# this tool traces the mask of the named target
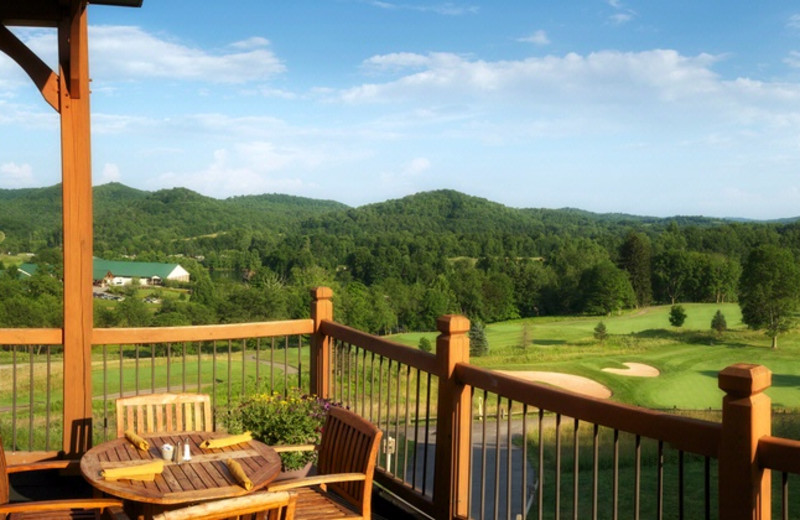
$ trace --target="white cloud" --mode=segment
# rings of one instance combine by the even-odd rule
[[[438,4],[418,5],[396,3],[377,0],[368,0],[367,3],[372,6],[388,10],[409,10],[423,12],[431,12],[442,15],[451,16],[458,16],[468,14],[474,14],[478,12],[479,8],[473,5],[460,5],[447,2]]]
[[[262,37],[252,37],[232,43],[227,48],[214,52],[156,35],[134,26],[89,25],[89,41],[92,64],[92,75],[104,82],[142,80],[153,78],[211,83],[235,84],[268,79],[284,72],[286,68],[282,61],[269,49],[270,41]],[[18,37],[54,69],[56,62],[56,34],[52,29],[15,29]],[[5,78],[4,72],[10,60],[0,60],[0,78]],[[1,87],[4,79],[0,79]]]
[[[137,27],[123,26],[91,26],[90,31],[90,50],[92,54],[93,74],[107,81],[153,78],[199,81],[213,83],[240,83],[257,80],[263,80],[284,72],[285,66],[268,47],[269,42],[262,38],[252,38],[232,45],[233,51],[225,51],[214,54],[207,51],[157,37]]]
[[[431,164],[430,160],[424,157],[416,157],[404,165],[402,165],[398,171],[386,171],[380,174],[380,179],[383,186],[388,187],[400,192],[419,191],[415,187],[420,177],[426,172],[431,169]]]
[[[523,42],[532,43],[536,45],[546,45],[551,44],[547,34],[544,30],[537,30],[532,34],[526,37],[518,38],[518,41]]]
[[[295,175],[285,173],[297,166],[301,169],[317,166],[322,159],[307,150],[277,146],[268,142],[250,142],[238,144],[230,149],[218,149],[214,151],[212,161],[203,170],[184,172],[168,172],[160,175],[152,181],[153,187],[162,186],[191,186],[193,190],[211,197],[222,198],[239,194],[254,194],[274,192],[289,193],[296,193],[307,187],[305,182]]]
[[[94,182],[95,185],[100,185],[105,184],[111,182],[120,182],[122,178],[120,170],[117,164],[111,163],[105,163],[103,167],[99,176]]]
[[[610,16],[609,19],[613,24],[617,25],[621,25],[629,22],[633,19],[633,15],[630,13],[617,13],[617,14]]]
[[[793,29],[800,29],[800,14],[794,14],[789,17],[786,26]]]
[[[36,185],[36,181],[34,177],[32,167],[28,164],[18,164],[11,162],[0,164],[0,186],[9,189],[14,189],[32,187]]]
[[[564,56],[535,57],[516,61],[482,61],[448,53],[380,55],[369,58],[365,63],[392,66],[399,71],[413,69],[394,81],[364,84],[341,92],[341,99],[351,103],[398,101],[402,100],[475,101],[488,104],[530,102],[549,103],[564,99],[585,104],[591,101],[602,100],[627,104],[642,97],[673,100],[703,92],[714,92],[720,88],[720,80],[710,67],[718,58],[706,54],[690,57],[683,56],[672,50],[654,50],[642,52],[605,51],[582,55],[571,53]]]

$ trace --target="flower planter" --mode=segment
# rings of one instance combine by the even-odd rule
[[[290,470],[282,470],[279,474],[275,481],[287,480],[289,479],[302,478],[308,475],[312,466],[312,462],[309,461],[304,467],[298,469]]]

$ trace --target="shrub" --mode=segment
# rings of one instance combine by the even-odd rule
[[[303,395],[297,390],[292,390],[287,397],[277,392],[270,394],[256,394],[234,409],[229,421],[229,429],[252,432],[254,438],[268,445],[318,444],[327,413],[331,405],[328,401],[312,395]],[[315,460],[316,451],[306,451],[280,453],[283,471],[298,469]]]
[[[424,336],[420,338],[418,345],[419,349],[425,352],[430,352],[432,351],[432,347],[431,342],[428,338]]]
[[[594,338],[602,342],[606,339],[607,335],[607,329],[603,321],[600,321],[594,329]]]
[[[680,305],[673,305],[670,310],[669,319],[670,324],[675,327],[681,327],[685,321],[687,316],[684,308]]]
[[[711,328],[717,332],[721,334],[723,332],[727,330],[727,325],[726,320],[724,316],[719,309],[717,310],[711,321]]]

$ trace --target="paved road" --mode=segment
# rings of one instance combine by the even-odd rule
[[[483,426],[480,422],[473,423],[473,445],[472,452],[473,476],[471,498],[471,517],[476,519],[485,518],[514,518],[523,513],[523,471],[527,472],[527,491],[525,499],[530,501],[535,492],[536,473],[530,463],[525,460],[524,469],[521,444],[522,420],[514,420],[510,423],[512,436],[510,485],[509,487],[507,425],[505,421],[501,422],[500,445],[496,443],[497,433],[496,423],[487,423],[485,445],[483,440]],[[416,452],[416,467],[413,461],[408,461],[405,470],[405,479],[421,490],[424,482],[425,493],[430,496],[433,491],[433,470],[435,451],[435,427],[431,426],[426,450],[424,431],[421,427],[418,433],[418,444]],[[409,432],[409,443],[414,444],[413,432]],[[510,501],[512,514],[509,517],[507,505]],[[483,502],[483,516],[479,513]],[[485,475],[485,479],[481,482],[481,475]],[[428,474],[423,478],[423,471]]]

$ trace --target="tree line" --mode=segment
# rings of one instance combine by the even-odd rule
[[[305,317],[308,313],[311,286],[326,285],[334,288],[336,320],[373,333],[433,329],[438,315],[457,312],[483,323],[533,316],[573,314],[606,315],[624,309],[659,304],[737,301],[745,279],[754,277],[746,268],[748,256],[758,248],[771,247],[795,261],[800,250],[800,225],[794,222],[739,222],[693,217],[662,219],[624,215],[600,215],[574,210],[521,210],[447,190],[424,193],[388,202],[355,208],[298,199],[269,199],[280,202],[279,218],[265,220],[265,199],[243,198],[227,206],[184,190],[131,194],[115,185],[113,204],[106,200],[99,204],[106,218],[101,226],[96,223],[95,254],[109,260],[135,256],[137,260],[180,262],[193,276],[184,299],[165,300],[154,313],[132,300],[94,313],[99,326],[138,326],[236,322]],[[18,285],[9,295],[52,303],[61,297],[55,287],[35,287],[34,281],[6,277],[3,284]],[[37,251],[52,262],[59,245],[57,232],[42,230],[36,236],[51,236]],[[0,305],[0,326],[24,326],[12,310]],[[241,274],[241,281],[220,280],[210,275],[223,270]],[[160,209],[155,218],[168,222],[159,233],[145,210]],[[32,314],[51,320],[61,311]],[[231,207],[239,208],[227,220],[222,215]],[[215,222],[205,217],[209,211],[220,218]]]

